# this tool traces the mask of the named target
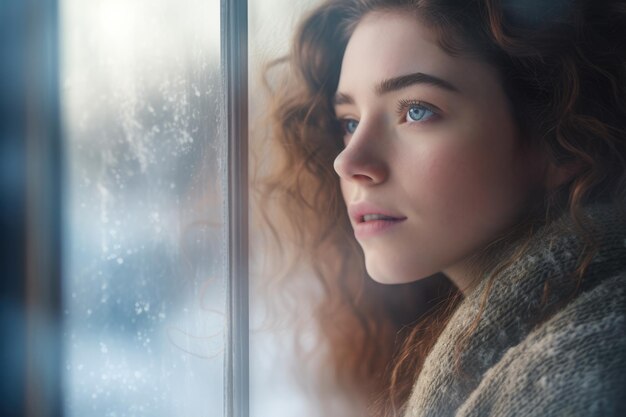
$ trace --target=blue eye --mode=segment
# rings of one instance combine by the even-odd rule
[[[342,121],[344,132],[351,135],[355,132],[359,122],[357,120],[353,119],[346,119]]]
[[[424,121],[437,114],[431,110],[427,108],[422,105],[412,105],[408,110],[406,114],[406,122],[419,122]]]

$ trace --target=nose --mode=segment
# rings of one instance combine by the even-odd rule
[[[362,130],[353,136],[341,153],[335,158],[333,166],[336,172],[341,179],[366,185],[373,185],[380,184],[386,181],[389,173],[387,164],[383,152],[375,146],[376,141],[371,138],[367,137],[365,132]]]

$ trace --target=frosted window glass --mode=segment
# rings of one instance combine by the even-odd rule
[[[223,121],[220,64],[220,0],[62,0],[61,4],[62,66],[61,74],[66,166],[65,180],[64,313],[64,405],[67,416],[187,416],[223,416],[226,283],[226,213],[224,204],[226,140],[221,135]]]
[[[268,231],[251,229],[251,264],[250,321],[250,417],[293,417],[318,417],[321,411],[317,398],[312,395],[308,381],[303,381],[302,365],[295,352],[293,322],[276,320],[276,316],[290,317],[290,310],[281,311],[283,304],[273,304],[274,300],[263,298],[274,270],[268,271],[264,266],[267,253],[261,236]],[[311,8],[320,3],[320,0],[249,0],[249,70],[250,106],[250,143],[267,140],[266,116],[263,112],[268,108],[266,91],[262,84],[266,65],[273,60],[287,54],[297,24]],[[299,306],[307,305],[307,300],[297,299]],[[267,310],[273,310],[272,318],[268,319]],[[262,164],[272,165],[270,161],[262,160]],[[318,282],[312,276],[313,285]],[[251,154],[253,166],[256,161]]]

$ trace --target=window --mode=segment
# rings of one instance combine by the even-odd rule
[[[289,37],[300,12],[317,1],[192,0],[182,3],[171,0],[56,0],[40,4],[13,0],[4,2],[0,13],[3,43],[1,68],[2,221],[4,234],[2,262],[5,273],[0,303],[2,339],[12,341],[3,347],[2,364],[8,376],[1,385],[1,415],[57,416],[279,416],[304,415],[308,404],[292,385],[284,352],[274,333],[253,332],[249,343],[248,305],[247,128],[257,122],[261,72],[266,62],[285,53]],[[248,81],[255,92],[247,100]],[[264,301],[249,295],[258,306]]]
[[[170,0],[106,0],[96,1],[61,0],[61,94],[66,162],[63,286],[65,416],[170,416],[177,415],[220,416],[224,408],[228,257],[227,236],[227,147],[220,53],[220,1],[201,0],[182,3]]]

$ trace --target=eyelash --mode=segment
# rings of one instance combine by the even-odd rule
[[[407,117],[406,116],[409,110],[413,107],[417,107],[431,112],[434,115],[424,121],[415,121],[412,123],[424,123],[430,121],[433,117],[437,119],[440,115],[440,110],[435,106],[425,102],[417,100],[409,100],[403,99],[398,102],[397,110],[397,114],[399,118]]]
[[[440,115],[440,110],[435,106],[425,102],[417,100],[408,99],[403,99],[398,102],[396,112],[399,118],[405,118],[409,110],[413,107],[417,107],[428,111],[434,114],[425,121],[413,121],[412,123],[424,123],[428,122],[433,118],[438,118]],[[354,134],[347,131],[347,124],[352,121],[357,121],[357,127],[358,125],[358,120],[350,118],[338,119],[341,130],[344,136]],[[412,122],[405,122],[406,123],[410,123]]]

